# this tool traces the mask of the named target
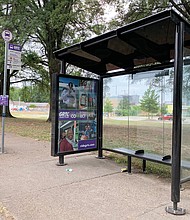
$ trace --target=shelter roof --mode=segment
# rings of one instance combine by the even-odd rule
[[[167,66],[174,59],[175,43],[175,33],[176,25],[181,21],[185,22],[186,29],[190,29],[190,26],[183,17],[173,10],[167,10],[148,17],[126,25],[122,27],[85,41],[59,50],[55,51],[56,58],[83,69],[94,73],[100,75],[108,74],[112,71],[124,70],[125,72],[129,71],[129,72],[140,67],[153,66]],[[184,44],[190,56],[190,34],[186,35]]]

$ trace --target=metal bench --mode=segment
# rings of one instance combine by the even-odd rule
[[[141,149],[139,150],[133,150],[125,148],[119,148],[111,149],[103,148],[103,150],[110,151],[116,153],[122,154],[128,156],[128,161],[127,172],[130,173],[131,173],[131,157],[133,157],[138,158],[143,160],[143,166],[142,168],[144,173],[146,170],[146,162],[147,160],[150,161],[162,164],[171,166],[172,162],[171,155],[167,155],[163,156],[156,154],[143,152],[145,151]],[[189,169],[190,169],[190,162],[188,161],[182,161],[182,167]]]

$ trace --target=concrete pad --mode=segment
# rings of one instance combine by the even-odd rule
[[[153,175],[133,172],[132,174],[122,173],[120,171],[122,167],[111,160],[107,159],[96,159],[94,153],[89,153],[67,156],[66,158],[67,166],[55,166],[59,159],[50,156],[50,142],[43,142],[10,134],[6,134],[6,149],[7,153],[0,156],[0,211],[3,207],[5,211],[1,213],[2,218],[12,220],[64,220],[62,219],[73,220],[77,219],[86,220],[105,220],[146,219],[190,219],[190,190],[188,186],[181,193],[181,201],[178,206],[187,209],[187,214],[183,216],[175,216],[165,212],[165,206],[172,206],[170,183],[168,180],[160,179]],[[70,168],[71,172],[66,169]]]

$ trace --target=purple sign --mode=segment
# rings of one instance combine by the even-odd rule
[[[73,120],[87,120],[87,113],[86,111],[74,110],[60,110],[59,113],[59,120],[70,120],[68,121]]]
[[[0,105],[8,106],[8,95],[0,95]]]
[[[91,149],[96,148],[96,140],[94,139],[92,140],[79,140],[78,145],[78,149],[81,150]]]
[[[9,45],[9,50],[20,51],[22,50],[20,49],[22,49],[20,45],[10,44]]]

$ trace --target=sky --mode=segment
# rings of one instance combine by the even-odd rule
[[[132,75],[128,75],[112,77],[112,80],[108,85],[110,89],[109,94],[109,96],[114,96],[133,95],[138,95],[140,99],[142,97],[147,89],[148,89],[151,82],[151,81],[158,72],[159,71],[152,71],[148,73],[145,73],[147,72],[137,74],[133,76],[133,80],[131,79]],[[168,102],[172,101],[172,93],[171,91],[167,91],[162,96],[163,99]],[[159,96],[161,96],[161,94],[162,93],[158,92]],[[129,81],[129,76],[130,78],[130,84]],[[166,78],[168,77],[167,75]]]

